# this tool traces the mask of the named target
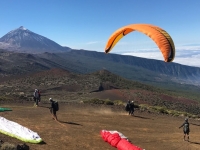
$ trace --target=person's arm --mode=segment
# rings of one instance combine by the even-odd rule
[[[183,127],[185,123],[183,123],[179,128]]]

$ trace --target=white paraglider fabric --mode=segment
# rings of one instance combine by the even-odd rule
[[[4,117],[0,117],[0,132],[9,136],[14,137],[23,141],[33,143],[40,143],[42,140],[39,135],[35,132],[15,122],[8,120],[5,118]]]

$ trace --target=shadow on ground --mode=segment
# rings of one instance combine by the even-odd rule
[[[134,117],[135,117],[143,119],[148,119],[155,120],[150,118],[139,116],[134,115]]]
[[[59,121],[60,123],[64,123],[74,125],[84,126],[83,125],[76,123],[71,122]]]

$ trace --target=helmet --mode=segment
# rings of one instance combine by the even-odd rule
[[[51,98],[49,98],[49,101],[54,100]]]
[[[185,121],[188,121],[188,118],[185,118]]]
[[[133,103],[134,103],[134,101],[130,101]]]

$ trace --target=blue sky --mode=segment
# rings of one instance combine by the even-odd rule
[[[144,23],[153,24],[162,28],[170,34],[175,44],[176,50],[176,55],[174,62],[187,65],[200,67],[200,0],[118,0],[38,0],[0,0],[0,16],[1,20],[0,25],[0,38],[11,30],[12,30],[22,26],[36,33],[44,36],[54,41],[63,46],[67,46],[76,49],[82,49],[103,52],[107,41],[110,35],[117,29],[126,25],[138,23]],[[123,55],[132,55],[140,57],[163,60],[162,56],[155,43],[148,37],[140,33],[134,32],[121,39],[111,52]]]

